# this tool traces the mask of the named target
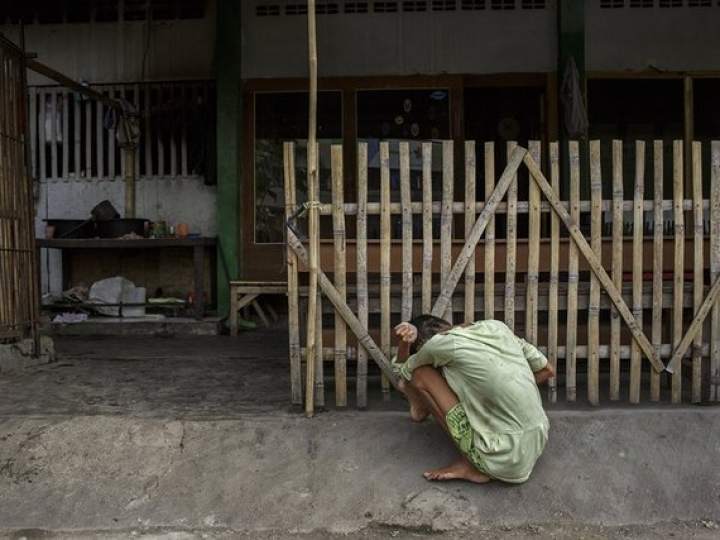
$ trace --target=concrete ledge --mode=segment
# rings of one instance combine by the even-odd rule
[[[353,532],[373,525],[432,531],[534,523],[582,523],[609,526],[720,519],[720,408],[673,409],[551,412],[551,441],[530,482],[516,487],[495,483],[483,487],[460,483],[430,484],[421,477],[422,470],[449,462],[455,451],[433,423],[413,424],[399,413],[329,413],[311,420],[283,413],[204,421],[101,416],[90,417],[0,418],[0,529],[84,530],[145,528],[206,529],[295,533],[316,531]]]
[[[55,357],[55,353],[54,344],[51,338],[47,336],[40,336],[40,349],[39,354],[33,356],[33,351],[34,345],[32,340],[24,340],[17,343],[9,344],[0,344],[0,374],[21,371],[26,368],[48,363],[54,361]]]
[[[220,318],[206,318],[201,321],[189,318],[169,318],[161,320],[152,320],[125,318],[93,318],[83,322],[69,324],[53,323],[49,325],[49,330],[52,335],[73,336],[169,336],[180,335],[209,336],[220,335]]]

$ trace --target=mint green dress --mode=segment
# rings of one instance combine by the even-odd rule
[[[537,348],[518,337],[503,322],[492,320],[478,322],[466,327],[455,327],[448,331],[434,336],[403,364],[396,364],[398,372],[407,380],[411,380],[413,370],[420,366],[431,365],[441,370],[448,384],[461,402],[447,414],[448,427],[459,448],[479,470],[498,480],[513,483],[521,483],[527,480],[548,439],[549,424],[533,374],[547,365],[547,360]]]

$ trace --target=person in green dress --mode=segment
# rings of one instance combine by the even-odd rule
[[[400,377],[400,389],[408,397],[411,419],[419,422],[432,415],[451,438],[461,452],[460,458],[446,467],[425,472],[424,477],[429,480],[445,480],[460,479],[480,483],[496,480],[512,483],[522,483],[528,479],[548,440],[549,422],[543,408],[538,386],[554,376],[554,371],[543,354],[535,347],[515,335],[504,323],[494,320],[486,320],[464,325],[454,326],[442,319],[431,315],[422,315],[410,321],[401,323],[394,330],[399,341],[397,355],[392,361]]]

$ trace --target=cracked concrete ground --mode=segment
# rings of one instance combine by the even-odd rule
[[[419,473],[450,460],[455,452],[436,425],[410,423],[399,399],[366,412],[332,411],[309,421],[288,408],[287,356],[282,331],[262,331],[231,338],[196,338],[124,340],[64,338],[58,342],[59,362],[0,380],[0,536],[15,538],[295,538],[415,538],[433,534],[455,539],[471,534],[478,538],[719,538],[720,504],[720,409],[711,407],[577,410],[551,409],[551,439],[531,481],[521,486],[426,483]]]

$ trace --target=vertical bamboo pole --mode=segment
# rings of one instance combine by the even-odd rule
[[[645,141],[636,141],[635,154],[636,158],[633,223],[633,261],[632,282],[633,314],[641,328],[643,324],[643,306],[642,302],[643,284],[643,264],[644,190],[645,166]],[[639,403],[640,397],[642,365],[641,364],[642,358],[641,351],[636,341],[632,340],[631,347],[630,380],[629,399],[631,403]]]
[[[183,177],[188,177],[188,159],[187,142],[188,126],[187,111],[192,110],[187,99],[189,89],[186,84],[181,87],[181,95],[183,107],[182,118],[181,144],[180,155],[181,173]]]
[[[467,239],[470,234],[475,221],[476,185],[476,156],[475,141],[465,141],[465,238]],[[466,266],[465,279],[465,290],[464,323],[472,323],[475,319],[475,258],[473,255]]]
[[[424,142],[422,145],[422,195],[423,247],[422,288],[421,295],[422,313],[430,313],[432,306],[432,271],[433,249],[433,224],[432,201],[432,143]]]
[[[548,303],[548,360],[554,371],[557,372],[558,345],[558,296],[559,274],[559,221],[555,212],[551,212],[551,231],[550,264]],[[559,193],[560,176],[559,155],[559,146],[557,142],[551,142],[549,151],[550,155],[551,186],[555,193]],[[557,399],[557,377],[549,379],[548,396],[551,403],[555,403]]]
[[[29,139],[31,162],[31,166],[30,173],[33,178],[37,178],[37,156],[36,152],[37,144],[38,119],[37,114],[37,89],[33,87],[29,89]]]
[[[712,141],[711,148],[711,182],[710,205],[710,281],[714,284],[720,274],[720,141]],[[717,302],[712,308],[711,321],[710,389],[709,396],[710,401],[720,401],[720,306]]]
[[[357,267],[356,272],[356,288],[358,311],[358,318],[363,328],[367,330],[369,321],[368,312],[367,254],[367,180],[368,174],[367,163],[368,159],[367,150],[367,143],[363,142],[358,144],[358,157],[357,161],[358,173],[357,178],[358,182],[356,246]],[[357,407],[363,409],[367,407],[367,383],[368,353],[362,345],[358,343],[357,362]]]
[[[663,142],[655,139],[653,148],[654,186],[653,217],[653,289],[652,296],[653,300],[652,317],[652,343],[659,357],[660,350],[662,343],[663,279],[663,250],[664,228],[663,193],[664,176],[663,163]],[[660,401],[660,374],[651,368],[650,373],[650,401]]]
[[[112,181],[116,180],[116,172],[115,155],[116,151],[115,146],[115,128],[107,129],[108,160],[108,178]],[[107,94],[110,99],[114,98],[115,90],[111,85],[108,89]]]
[[[576,374],[577,314],[578,274],[578,251],[574,242],[570,242],[569,248],[568,263],[567,310],[566,337],[566,399],[571,402],[575,402],[577,397]],[[579,185],[580,179],[579,156],[579,145],[577,141],[569,141],[570,176],[570,215],[574,222],[578,224],[580,215],[579,200]]]
[[[529,185],[528,203],[529,203],[528,257],[526,303],[525,312],[526,316],[525,327],[526,340],[537,345],[538,335],[538,316],[537,312],[538,302],[539,262],[540,240],[540,224],[541,212],[540,205],[541,201],[539,188],[536,183],[531,181]],[[530,141],[528,149],[530,154],[539,165],[542,161],[540,141]]]
[[[149,177],[153,176],[153,171],[152,124],[152,87],[148,84],[144,84],[144,113],[143,117],[144,125],[145,162],[145,176]]]
[[[700,142],[692,142],[692,182],[694,225],[693,289],[694,314],[696,315],[704,300],[704,261],[703,257],[704,229],[703,201],[702,190],[702,171],[701,160],[702,150]],[[692,403],[699,403],[702,399],[702,357],[703,335],[701,326],[694,340],[692,356]]]
[[[105,177],[104,150],[104,133],[103,120],[104,114],[103,103],[100,101],[96,101],[96,111],[95,126],[96,130],[95,134],[96,152],[97,179],[101,179]]]
[[[293,405],[302,405],[302,382],[300,348],[299,317],[298,266],[297,257],[291,247],[287,245],[288,312],[289,353],[290,361],[291,385],[291,400]],[[284,176],[285,214],[287,220],[294,214],[296,207],[295,164],[294,160],[295,150],[294,142],[287,142],[283,144],[284,158]]]
[[[82,102],[84,103],[85,123],[84,135],[85,149],[85,176],[86,180],[93,178],[92,158],[93,154],[92,150],[93,138],[93,129],[92,114],[93,112],[92,103],[89,99]]]
[[[453,207],[454,195],[454,173],[453,166],[454,158],[453,141],[443,141],[442,145],[443,161],[442,191],[441,222],[440,240],[441,242],[440,280],[443,284],[451,270],[452,262],[451,252],[452,244]],[[451,298],[448,308],[443,317],[446,320],[451,323],[453,318],[453,303]]]
[[[308,0],[307,24],[308,28],[309,89],[308,148],[308,198],[310,203],[309,216],[309,274],[307,327],[306,395],[305,412],[308,417],[314,416],[314,394],[315,366],[312,360],[315,356],[317,308],[317,293],[319,242],[319,218],[317,205],[319,192],[316,155],[317,151],[316,139],[317,105],[317,53],[315,7],[315,0]]]
[[[81,145],[82,141],[81,114],[79,95],[72,93],[73,114],[74,118],[73,128],[74,150],[74,166],[73,170],[75,179],[79,180],[81,176]]]
[[[599,322],[600,300],[600,285],[596,276],[591,271],[588,316],[588,398],[591,404],[596,405],[599,400]],[[601,150],[600,141],[595,140],[590,142],[589,150],[590,154],[591,210],[591,247],[600,262],[602,258],[602,183]],[[619,395],[614,395],[611,388],[610,399],[618,399]]]
[[[342,145],[332,145],[331,152],[333,227],[334,245],[334,279],[335,287],[344,302],[346,298],[346,252],[343,177],[343,150]],[[341,407],[347,406],[347,330],[342,317],[336,310],[335,315],[334,346],[335,394],[336,406]]]
[[[46,125],[47,99],[45,90],[39,88],[38,93],[38,140],[39,176],[41,180],[47,180],[46,148],[46,142],[47,130]]]
[[[324,366],[323,325],[323,306],[322,295],[319,289],[317,296],[316,320],[315,325],[315,348],[314,361],[315,365],[314,372],[314,401],[316,410],[323,410],[325,406]]]
[[[69,131],[69,93],[64,89],[60,92],[60,97],[62,105],[62,172],[63,180],[67,182],[69,179],[69,154],[70,150]]]
[[[136,147],[135,172],[135,178],[139,180],[140,178],[140,169],[141,165],[140,154],[140,147],[142,139],[142,134],[138,138],[138,143]],[[136,83],[133,87],[133,103],[137,112],[141,111],[140,100],[140,85]]]
[[[177,146],[177,130],[174,129],[169,131],[170,157],[170,175],[174,180],[178,175],[177,161],[178,155]],[[177,90],[177,86],[172,85],[168,88],[170,96],[170,104],[172,105],[175,101]]]
[[[164,177],[166,173],[165,164],[165,147],[164,134],[163,130],[157,130],[156,136],[157,148],[157,162],[158,176]],[[157,85],[156,90],[157,88],[158,103],[159,107],[164,107],[166,106],[164,93],[162,85]]]
[[[673,348],[674,350],[683,338],[683,306],[684,284],[684,238],[685,234],[683,201],[684,195],[683,176],[683,142],[677,139],[673,144],[673,207],[674,229],[674,274],[673,297]],[[671,399],[673,403],[680,403],[682,398],[682,361],[678,363],[672,376]]]
[[[622,293],[623,279],[623,206],[624,202],[623,185],[623,145],[621,140],[613,140],[612,145],[613,186],[612,221],[612,276],[615,287]],[[618,310],[613,305],[611,309],[610,346],[610,395],[619,397],[620,371],[620,344],[621,322]]]
[[[58,175],[58,150],[57,146],[58,98],[58,89],[51,89],[51,105],[50,112],[51,116],[50,121],[51,133],[50,137],[51,149],[50,148],[51,156],[51,178],[57,181]]]
[[[513,331],[515,330],[515,291],[516,269],[516,250],[517,228],[517,175],[515,175],[512,180],[507,192],[506,242],[506,265],[504,314],[505,322],[509,328]],[[507,142],[507,154],[508,160],[517,145],[514,141]]]
[[[401,309],[401,320],[406,321],[410,320],[412,316],[413,286],[413,266],[412,262],[413,250],[413,232],[412,227],[413,223],[411,201],[410,174],[410,162],[409,143],[401,142],[399,146],[400,160],[400,181],[402,224],[402,286]]]
[[[381,324],[381,349],[388,359],[391,355],[391,334],[390,330],[391,320],[391,303],[390,299],[391,285],[390,265],[391,249],[390,179],[389,142],[380,142],[381,175],[380,198],[380,225],[381,229],[380,246],[380,290]],[[383,376],[381,384],[384,400],[389,400],[390,394],[389,380]]]
[[[495,218],[493,215],[486,226],[485,235],[484,278],[484,315],[485,319],[495,319],[495,283],[494,279],[495,275]],[[494,148],[494,142],[486,142],[484,145],[484,165],[485,187],[485,202],[494,191],[495,185]]]

